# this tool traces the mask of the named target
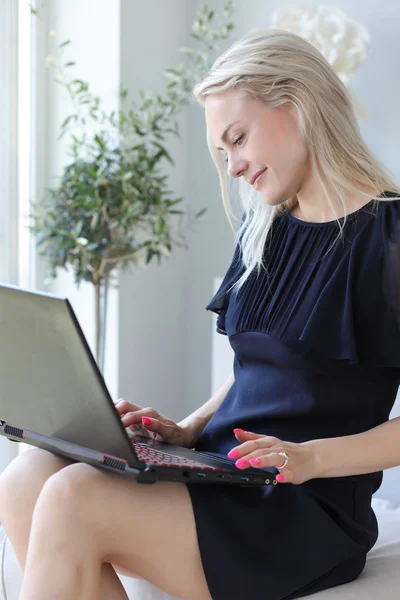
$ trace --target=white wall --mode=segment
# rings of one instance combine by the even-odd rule
[[[119,314],[120,318],[119,373],[119,395],[145,407],[151,406],[166,416],[178,420],[186,414],[186,358],[185,335],[188,326],[185,309],[190,292],[187,288],[188,255],[184,249],[176,248],[167,260],[163,259],[160,265],[154,260],[144,269],[135,269],[120,276]],[[121,0],[121,84],[129,90],[129,95],[135,100],[138,90],[161,92],[165,89],[166,81],[162,74],[164,69],[178,65],[183,57],[178,49],[186,45],[187,27],[187,3],[182,0],[171,0],[164,2],[149,0],[144,3],[138,0]],[[170,174],[168,185],[175,197],[188,196],[187,167],[188,169],[185,113],[179,116],[180,127],[183,143],[172,136],[168,146],[176,167],[165,166],[165,173]]]
[[[92,93],[101,96],[104,110],[110,111],[119,106],[118,96],[120,81],[120,2],[109,2],[105,0],[54,0],[48,4],[47,21],[47,32],[51,29],[55,31],[57,43],[70,39],[72,44],[65,51],[66,58],[76,61],[77,65],[71,73],[75,77],[88,81]],[[67,136],[57,142],[61,123],[74,107],[64,88],[54,82],[55,72],[50,68],[47,73],[47,92],[45,100],[47,104],[45,170],[46,185],[54,185],[64,166],[73,159],[66,154]],[[83,282],[78,291],[71,271],[59,271],[58,277],[46,288],[49,292],[68,297],[71,303],[94,355],[95,334],[94,317],[94,287],[90,284]],[[109,299],[109,319],[107,333],[107,346],[105,370],[105,379],[112,396],[116,399],[118,391],[118,293],[112,289]],[[47,52],[52,51],[49,45]]]

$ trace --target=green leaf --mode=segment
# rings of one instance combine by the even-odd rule
[[[58,48],[61,48],[66,46],[72,42],[69,40],[67,40],[63,42],[58,45]]]
[[[80,234],[82,230],[83,226],[83,222],[81,219],[76,225],[72,232],[72,234],[76,237],[78,237]]]
[[[199,212],[195,214],[195,218],[198,218],[202,216],[207,210],[207,208],[204,208],[199,211]]]
[[[172,158],[167,151],[162,145],[157,142],[153,141],[153,145],[155,145],[158,149],[159,147],[159,151],[156,155],[156,157],[160,157],[164,156],[173,166],[174,164],[174,162]]]
[[[96,250],[99,246],[99,244],[97,243],[90,243],[86,246],[86,250],[89,251],[91,251]],[[90,266],[91,265],[88,265],[88,269]]]
[[[179,49],[183,54],[187,54],[188,55],[196,53],[194,52],[196,51],[192,48],[188,47],[183,47]]]
[[[102,150],[105,151],[107,148],[105,144],[103,139],[98,135],[96,133],[95,140]]]
[[[64,66],[66,67],[75,66],[77,63],[73,61],[71,61],[67,62]]]
[[[145,264],[148,265],[151,260],[153,256],[155,253],[152,248],[148,248],[146,258]]]
[[[61,125],[61,129],[64,129],[69,122],[74,118],[76,121],[76,115],[70,115],[66,118],[65,118]]]
[[[172,201],[168,201],[169,206],[172,206],[183,201],[183,197],[179,197],[181,198],[178,198]]]

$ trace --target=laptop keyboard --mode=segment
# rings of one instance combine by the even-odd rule
[[[217,471],[225,469],[222,468],[215,467],[186,458],[169,454],[169,453],[154,449],[148,445],[132,440],[132,443],[139,458],[146,462],[160,466],[175,466],[189,468],[199,468]]]

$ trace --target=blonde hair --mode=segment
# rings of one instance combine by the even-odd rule
[[[369,200],[384,201],[396,200],[393,196],[389,199],[373,196],[362,189],[398,192],[398,185],[385,168],[378,162],[361,137],[353,103],[348,91],[322,54],[312,45],[301,37],[288,31],[274,30],[254,30],[236,42],[216,60],[208,73],[193,89],[193,96],[203,106],[208,95],[237,90],[274,108],[284,105],[293,105],[297,111],[300,138],[308,149],[312,168],[327,201],[335,214],[330,192],[340,199],[345,217],[343,223],[336,219],[340,230],[337,239],[342,235],[348,212],[345,198],[347,192],[365,195]],[[239,244],[245,271],[232,287],[237,293],[255,268],[259,272],[263,265],[263,253],[268,233],[277,217],[286,212],[290,212],[297,202],[297,196],[290,197],[278,206],[272,207],[260,201],[258,192],[240,177],[239,194],[243,218],[234,241]],[[222,156],[213,143],[207,131],[208,148],[218,171],[224,207],[230,226],[235,231],[233,220],[240,221],[234,214],[228,192],[228,178]]]

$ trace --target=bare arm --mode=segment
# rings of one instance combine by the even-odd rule
[[[317,462],[317,477],[337,477],[364,474],[391,468],[400,465],[400,417],[396,417],[366,432],[337,438],[317,439],[303,443],[303,445],[314,449]]]
[[[233,371],[225,383],[221,387],[208,401],[194,412],[178,423],[179,426],[187,430],[189,434],[191,442],[194,446],[204,428],[215,413],[226,396],[234,381]]]

